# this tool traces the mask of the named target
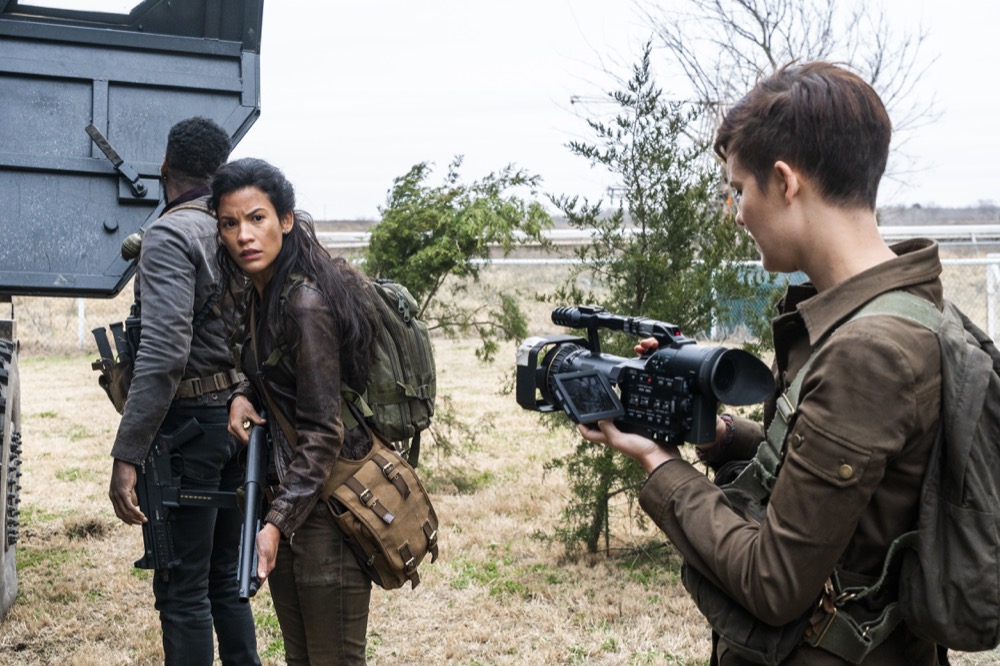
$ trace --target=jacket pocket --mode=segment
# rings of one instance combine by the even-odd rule
[[[872,459],[872,451],[820,429],[811,424],[808,419],[800,415],[788,436],[785,449],[786,464],[791,461],[821,479],[836,487],[845,488],[858,484]]]

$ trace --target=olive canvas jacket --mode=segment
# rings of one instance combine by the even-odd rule
[[[309,279],[292,285],[278,315],[258,314],[260,305],[256,291],[251,289],[257,327],[258,354],[262,362],[258,368],[249,332],[249,320],[242,348],[241,365],[248,379],[238,386],[234,394],[246,396],[258,409],[278,409],[295,432],[295,443],[289,442],[276,418],[268,414],[268,425],[272,443],[273,460],[279,486],[264,520],[276,526],[286,538],[290,538],[314,508],[335,468],[347,437],[348,449],[358,451],[368,449],[368,435],[362,428],[346,429],[341,418],[340,392],[342,379],[339,351],[340,343],[336,318],[324,296]],[[265,321],[277,315],[282,348],[279,362],[272,364],[266,362],[276,350],[265,346],[261,334]]]
[[[134,289],[136,301],[141,303],[142,332],[130,389],[111,454],[115,458],[136,464],[142,463],[182,380],[207,377],[234,369],[235,362],[229,350],[228,339],[235,319],[233,295],[225,289],[194,331],[193,320],[215,293],[220,274],[216,258],[217,241],[216,219],[207,212],[208,197],[206,193],[186,202],[187,194],[168,205],[165,213],[144,231]],[[226,406],[229,390],[220,390],[177,401],[186,406]],[[174,208],[183,200],[183,208]]]
[[[867,585],[878,574],[890,542],[915,526],[920,485],[939,425],[941,380],[937,336],[916,323],[889,316],[872,316],[840,325],[855,310],[882,292],[904,289],[942,307],[941,269],[936,242],[917,240],[893,246],[898,256],[819,294],[809,285],[789,287],[774,323],[776,394],[783,392],[818,344],[825,340],[802,386],[798,412],[786,439],[786,452],[762,525],[748,523],[727,506],[722,493],[707,476],[685,461],[672,461],[653,471],[641,492],[640,504],[674,543],[686,561],[762,621],[775,626],[789,623],[814,610],[826,579],[836,567]],[[864,660],[864,664],[935,665],[935,646],[914,636],[902,625]],[[760,424],[737,418],[734,442],[714,464],[752,457],[765,432]],[[846,663],[828,652],[802,644],[784,663],[817,665]],[[715,656],[723,666],[745,664],[720,641]],[[765,422],[774,415],[774,398],[765,406]]]

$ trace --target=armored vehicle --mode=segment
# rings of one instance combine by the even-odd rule
[[[12,296],[113,297],[134,274],[135,263],[122,257],[122,241],[154,220],[163,207],[159,174],[170,126],[196,114],[215,119],[238,143],[259,115],[259,58],[263,0],[147,0],[107,11],[95,0],[0,0],[0,304],[0,425],[3,435],[0,462],[0,618],[7,612],[17,592],[16,556],[21,453],[31,445],[22,441],[16,321]]]

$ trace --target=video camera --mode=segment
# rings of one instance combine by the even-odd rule
[[[714,442],[718,402],[730,405],[748,405],[764,401],[773,393],[774,381],[768,366],[747,351],[699,345],[683,336],[676,326],[655,320],[611,314],[598,305],[553,309],[552,320],[557,325],[587,330],[587,339],[566,334],[524,339],[517,352],[516,399],[523,408],[546,413],[562,408],[575,423],[593,424],[602,419],[614,419],[620,430],[645,434],[655,440],[673,444]],[[600,328],[658,340],[658,348],[638,357],[629,359],[602,353],[598,333]],[[620,398],[612,386],[618,386]]]

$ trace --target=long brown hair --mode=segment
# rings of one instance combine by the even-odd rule
[[[274,348],[281,324],[280,299],[285,286],[297,274],[312,280],[323,294],[337,321],[339,328],[341,362],[345,383],[357,390],[364,390],[375,337],[375,312],[367,277],[341,257],[332,257],[318,240],[312,219],[307,213],[295,209],[294,188],[281,171],[266,161],[254,158],[244,158],[224,165],[217,171],[212,182],[211,208],[216,211],[222,196],[249,187],[257,188],[266,195],[280,218],[292,211],[296,222],[284,239],[274,265],[276,271],[261,296],[261,315],[265,325],[258,343],[264,348]],[[221,243],[216,255],[224,277],[241,276],[241,272],[225,247]],[[249,298],[256,298],[255,290],[248,288]]]

